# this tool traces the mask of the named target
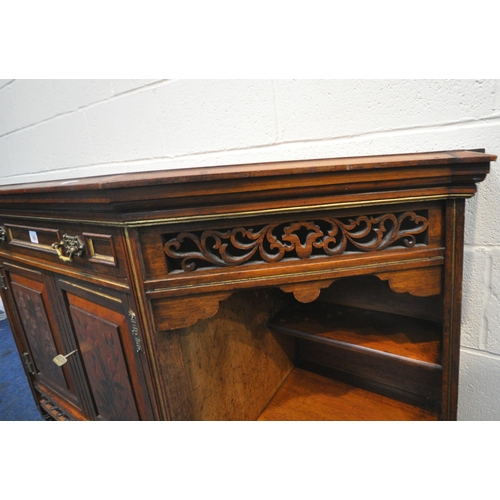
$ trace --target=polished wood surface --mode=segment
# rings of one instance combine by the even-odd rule
[[[405,421],[438,420],[438,415],[433,412],[368,391],[307,371],[296,368],[291,373],[259,418],[260,421],[353,421]]]
[[[442,369],[441,364],[441,345],[442,329],[441,325],[429,321],[364,309],[342,306],[325,302],[316,302],[308,305],[296,304],[282,311],[268,323],[271,329],[297,338],[298,363],[311,362],[346,372],[356,376],[433,400],[440,397]]]
[[[424,401],[418,408],[433,408],[432,418],[456,420],[458,378],[465,199],[474,195],[496,157],[481,150],[448,151],[350,158],[319,159],[136,173],[0,187],[0,290],[33,394],[44,416],[58,420],[212,420],[255,419],[277,407],[284,394],[298,392],[293,418],[363,419],[367,418],[428,419],[427,410],[400,409],[410,401]],[[346,375],[359,381],[356,390],[336,385]],[[77,350],[61,368],[51,358]],[[325,387],[325,398],[312,390],[314,385]]]
[[[429,321],[421,320],[398,315],[378,312],[359,308],[340,306],[333,304],[316,302],[307,306],[299,304],[293,306],[283,311],[272,320],[271,327],[281,332],[326,344],[352,346],[361,350],[372,350],[396,356],[438,365],[441,361],[440,342],[442,330],[440,325]]]
[[[270,291],[260,290],[236,293],[222,303],[219,313],[211,320],[201,321],[191,327],[158,334],[157,339],[160,351],[164,342],[171,342],[173,336],[178,338],[188,381],[192,417],[196,420],[255,420],[262,411],[293,367],[292,361],[267,326],[267,320],[281,308],[287,299],[283,294],[277,294]]]
[[[84,418],[84,409],[81,391],[79,390],[78,375],[73,368],[73,362],[58,368],[52,359],[57,355],[70,352],[67,336],[61,327],[57,315],[57,306],[52,300],[52,284],[49,276],[42,271],[23,266],[4,263],[4,271],[8,285],[12,292],[16,307],[12,314],[11,323],[20,324],[21,328],[15,329],[19,336],[17,341],[23,346],[21,355],[34,387],[39,391],[45,393],[49,401],[58,401],[56,414],[67,417]]]
[[[422,200],[428,197],[446,197],[452,195],[472,196],[476,190],[475,184],[484,179],[489,170],[489,162],[496,160],[495,156],[476,151],[448,151],[427,153],[311,160],[170,170],[159,172],[145,172],[0,187],[0,198],[5,204],[4,213],[23,212],[27,214],[42,212],[76,220],[93,220],[124,221],[151,220],[159,216],[193,221],[198,217],[209,218],[222,214],[226,217],[241,215],[243,205],[254,210],[277,211],[294,210],[298,207],[318,206],[358,202],[365,205],[398,199]],[[196,210],[193,214],[193,198],[196,198]],[[87,208],[83,214],[80,206],[84,203]]]

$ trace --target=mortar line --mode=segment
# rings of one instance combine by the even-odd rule
[[[14,79],[12,79],[1,86],[0,89],[1,90],[8,87],[9,86],[16,80]]]
[[[6,137],[13,134],[30,129],[50,121],[54,119],[69,115],[76,112],[83,111],[94,106],[105,103],[124,96],[140,92],[147,88],[156,87],[169,83],[173,80],[159,80],[161,81],[152,82],[139,87],[118,93],[104,99],[80,106],[77,108],[67,111],[61,112],[32,124],[10,131],[0,136],[0,138]],[[5,85],[9,85],[13,82],[10,82]],[[111,88],[114,92],[112,85]]]
[[[279,117],[277,98],[276,80],[272,79],[273,90],[273,94],[274,114],[275,118],[276,138],[276,143],[280,143],[281,141],[281,129]]]
[[[490,352],[472,347],[466,346],[461,346],[461,351],[466,352],[470,354],[477,355],[491,359],[498,360],[500,361],[500,354]]]
[[[322,139],[307,139],[284,141],[279,141],[273,144],[291,145],[298,142],[303,143],[333,141],[343,141],[355,139],[367,139],[381,137],[388,135],[396,135],[409,132],[430,132],[449,128],[473,125],[484,125],[484,122],[496,121],[500,120],[500,111],[495,113],[477,118],[470,118],[441,123],[430,125],[426,124],[422,125],[415,125],[387,130],[364,132],[342,136],[321,138]],[[21,128],[6,133],[0,136],[0,138],[35,127],[53,119],[70,114],[76,111],[83,110],[126,95],[140,92],[147,88],[154,88],[168,84],[176,80],[160,80],[137,88],[126,91],[92,103],[84,105],[72,110],[57,114],[53,116]],[[246,148],[239,148],[239,150],[253,149],[253,145]],[[233,151],[232,149],[222,151]]]
[[[490,252],[487,258],[484,274],[483,277],[483,281],[485,285],[486,291],[483,298],[482,309],[482,319],[479,332],[479,345],[480,349],[487,352],[488,336],[488,326],[487,307],[492,295],[491,284],[492,286],[491,277],[493,266],[492,256]]]

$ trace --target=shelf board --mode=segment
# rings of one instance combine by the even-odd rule
[[[365,390],[295,367],[257,420],[264,421],[406,421],[439,420],[436,413]]]
[[[283,333],[330,345],[336,345],[359,350],[370,350],[431,365],[440,365],[440,342],[442,331],[438,324],[430,321],[381,312],[317,301],[307,305],[297,304],[279,313],[269,324],[270,328]]]

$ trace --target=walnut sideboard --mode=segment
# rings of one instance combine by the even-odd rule
[[[460,337],[464,211],[465,199],[473,195],[496,158],[480,149],[381,156],[282,162],[127,174],[0,187],[0,284],[4,304],[34,398],[44,418],[62,420],[456,420]]]

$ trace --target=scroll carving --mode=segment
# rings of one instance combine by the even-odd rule
[[[151,302],[157,330],[169,330],[188,327],[195,324],[202,319],[208,319],[215,315],[218,311],[220,302],[230,296],[232,292],[221,292],[223,293],[196,295],[164,299],[155,299]]]
[[[377,273],[376,276],[383,281],[388,281],[390,288],[397,293],[409,293],[416,296],[425,297],[441,294],[442,290],[442,266],[437,266],[428,268],[382,273]]]
[[[379,215],[360,216],[356,218],[327,218],[289,223],[280,223],[248,228],[240,227],[224,230],[207,230],[196,232],[181,232],[164,243],[164,251],[174,269],[186,272],[194,271],[201,267],[226,267],[259,262],[271,263],[293,259],[307,260],[311,258],[328,257],[350,252],[369,252],[380,251],[397,245],[409,248],[426,243],[426,235],[429,223],[426,211],[409,211],[401,213],[390,213]]]
[[[299,302],[304,303],[308,303],[312,302],[318,298],[322,289],[330,286],[335,280],[329,280],[325,281],[321,281],[302,284],[302,283],[284,285],[280,286],[281,290],[288,293],[293,292],[295,299]]]

